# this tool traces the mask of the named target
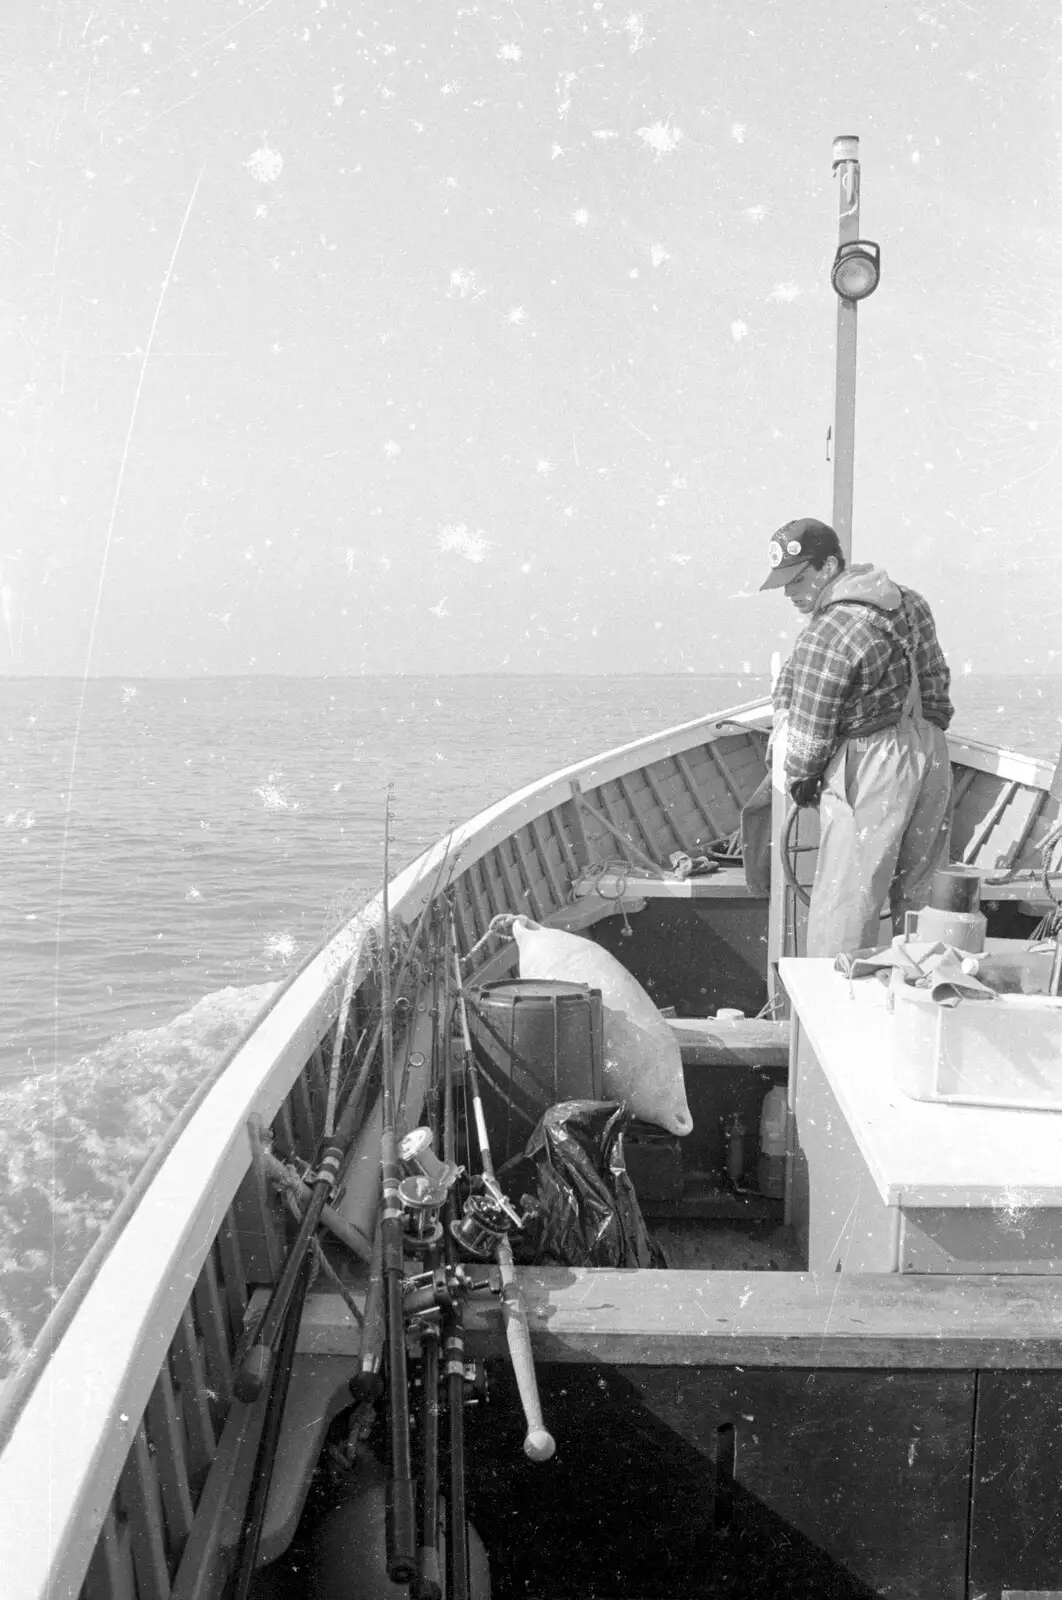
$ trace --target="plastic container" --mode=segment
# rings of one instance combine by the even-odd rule
[[[898,1086],[913,1099],[958,1105],[1062,1111],[1062,999],[1030,994],[999,994],[992,1000],[966,1000],[951,1008],[937,1004],[925,990],[903,985],[897,989],[892,1020],[892,1066]]]
[[[784,1198],[788,1116],[787,1093],[785,1087],[775,1086],[768,1091],[762,1103],[760,1121],[760,1147],[757,1165],[758,1184],[762,1193],[772,1198]]]
[[[601,1100],[604,1061],[602,997],[600,991],[583,984],[557,980],[523,979],[489,984],[472,993],[475,1005],[469,1007],[470,1036],[480,1070],[482,1095],[493,1160],[496,1166],[522,1150],[546,1107],[567,1100]]]
[[[920,911],[905,913],[903,937],[904,942],[918,941],[928,943],[940,942],[961,950],[977,953],[984,951],[987,923],[985,915],[979,912],[957,912],[927,906]]]
[[[591,940],[562,930],[543,926],[519,915],[513,921],[513,936],[519,950],[520,978],[587,984],[600,991],[603,1014],[603,1097],[627,1103],[632,1116],[686,1137],[694,1127],[687,1102],[680,1047],[672,1030],[645,989],[614,956]]]
[[[937,941],[975,953],[984,950],[987,925],[986,917],[980,912],[981,879],[977,872],[961,864],[954,864],[937,870],[932,874],[928,905],[920,911],[905,913],[904,936],[905,940]]]

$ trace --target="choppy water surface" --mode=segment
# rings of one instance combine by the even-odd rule
[[[55,680],[0,681],[0,899],[3,1012],[0,1066],[0,1366],[24,1348],[157,1139],[218,1056],[236,1039],[272,990],[339,919],[378,888],[385,788],[395,785],[394,862],[409,859],[447,829],[520,785],[583,756],[764,693],[765,679],[685,677],[645,678],[232,679],[119,682]],[[957,729],[1031,754],[1053,758],[1062,737],[1062,678],[968,679],[956,683]]]

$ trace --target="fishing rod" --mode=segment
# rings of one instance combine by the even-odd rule
[[[453,1600],[469,1600],[469,1566],[465,1480],[465,1434],[464,1430],[465,1368],[463,1302],[460,1296],[454,1296],[444,1322],[444,1367],[447,1402],[449,1465],[450,1594]],[[451,999],[449,961],[443,961],[443,1016],[445,1020],[442,1054],[443,1069],[442,1144],[444,1161],[456,1163],[456,1121],[449,1019]],[[452,1230],[460,1219],[452,1188],[443,1211],[444,1233],[444,1252],[448,1277],[456,1271],[456,1255]]]
[[[495,1234],[494,1251],[500,1272],[503,1324],[527,1426],[524,1451],[534,1461],[547,1461],[555,1453],[555,1441],[544,1425],[532,1354],[526,1310],[515,1273],[512,1251],[507,1231],[509,1225],[522,1226],[522,1220],[501,1191],[495,1174],[468,1024],[456,931],[451,909],[450,926],[454,978],[461,1029],[466,1080],[471,1097],[485,1187],[490,1201],[489,1211],[483,1203],[467,1212],[464,1227],[482,1224],[482,1232]]]
[[[378,1369],[384,1340],[382,1299],[383,1295],[380,1223],[378,1218],[374,1234],[374,1240],[358,1365],[348,1384],[355,1402],[375,1402],[383,1388]],[[429,896],[425,901],[413,935],[400,967],[395,987],[401,988],[414,953],[419,944],[429,915],[435,908],[444,873],[452,873],[457,858],[449,859],[454,830],[451,825]],[[382,1014],[357,1079],[346,1100],[346,1106],[359,1105],[368,1077],[368,1069],[382,1033]]]
[[[389,787],[385,810],[382,915],[381,995],[383,1062],[382,1085],[382,1127],[380,1153],[382,1194],[381,1235],[385,1333],[388,1361],[387,1406],[389,1425],[390,1455],[386,1494],[386,1542],[388,1575],[393,1583],[409,1583],[416,1574],[416,1528],[414,1486],[412,1481],[409,1400],[407,1385],[405,1320],[403,1301],[404,1260],[403,1241],[403,1211],[399,1193],[400,1169],[396,1147],[392,1017],[391,1012],[389,888],[390,803],[393,790]]]
[[[417,1571],[411,1589],[414,1600],[441,1600],[443,1593],[439,1557],[439,1329],[428,1323],[422,1330],[422,1427],[421,1530],[417,1558]]]
[[[324,1133],[326,1143],[312,1181],[300,1224],[251,1346],[241,1364],[234,1383],[235,1396],[246,1403],[256,1400],[265,1387],[282,1327],[303,1260],[330,1201],[358,1130],[363,1095],[377,1046],[386,1029],[392,1054],[390,992],[390,953],[387,879],[383,892],[384,950],[381,1016],[355,1082],[345,1099],[337,1128],[332,1127],[336,1098],[330,1086]],[[449,851],[445,849],[431,894],[425,904],[399,969],[395,987],[401,987],[426,926],[428,912],[436,894]],[[357,959],[352,955],[343,992],[330,1077],[334,1079],[343,1042],[357,970]],[[388,869],[388,837],[385,828],[385,873]],[[392,1083],[385,1070],[385,1082]],[[363,1246],[356,1253],[365,1256]]]
[[[303,1254],[297,1280],[281,1326],[278,1356],[270,1374],[270,1384],[255,1461],[251,1490],[241,1530],[234,1578],[229,1593],[230,1600],[247,1600],[254,1580],[258,1554],[279,1443],[283,1415],[288,1393],[303,1305],[313,1273],[313,1260],[309,1254]]]
[[[447,863],[453,832],[451,827],[430,892],[424,903],[412,936],[401,961],[393,988],[400,991],[405,981],[413,958],[422,938],[429,914],[439,890]],[[359,1067],[357,1077],[344,1099],[343,1120],[356,1114],[360,1106],[371,1068],[383,1031],[383,1014],[376,1023],[371,1041]],[[450,872],[456,863],[450,862]],[[352,961],[351,972],[356,969]]]
[[[332,1139],[324,1150],[312,1183],[309,1198],[295,1237],[256,1331],[254,1341],[243,1360],[234,1382],[234,1392],[239,1400],[249,1403],[257,1399],[265,1387],[274,1359],[274,1352],[291,1305],[296,1286],[326,1205],[334,1190],[337,1178],[353,1137],[353,1129],[346,1131],[346,1136]]]

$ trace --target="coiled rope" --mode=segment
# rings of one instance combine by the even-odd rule
[[[492,918],[483,936],[469,950],[465,956],[461,958],[463,965],[471,963],[474,956],[493,938],[497,937],[505,939],[512,939],[512,928],[517,914],[509,913],[500,913]]]

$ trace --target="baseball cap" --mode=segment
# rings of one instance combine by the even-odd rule
[[[841,547],[836,532],[829,526],[814,518],[800,518],[789,522],[772,535],[768,549],[768,558],[772,571],[759,589],[763,591],[785,586],[812,562],[819,568],[829,556],[842,557]]]

